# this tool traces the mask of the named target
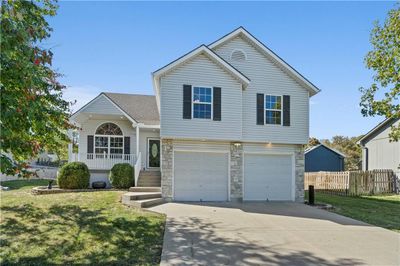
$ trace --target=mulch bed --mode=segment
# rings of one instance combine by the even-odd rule
[[[53,186],[52,189],[48,189],[47,186],[40,186],[32,188],[31,193],[35,195],[55,194],[63,193],[80,192],[87,192],[106,191],[127,191],[125,190],[112,188],[98,189],[89,188],[87,189],[62,189],[56,186]]]

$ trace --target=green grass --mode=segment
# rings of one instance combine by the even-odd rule
[[[320,193],[316,192],[316,203],[325,203],[333,205],[336,208],[332,211],[345,216],[346,216],[374,225],[395,231],[400,233],[400,195],[385,195],[373,196],[351,197],[339,196]]]
[[[112,265],[130,265],[134,264],[147,265],[159,264],[162,247],[162,241],[165,222],[165,216],[130,208],[123,206],[119,201],[122,191],[106,191],[79,193],[70,193],[34,196],[30,192],[31,187],[41,185],[48,185],[46,180],[20,180],[3,182],[2,185],[10,187],[10,191],[0,191],[1,201],[0,238],[1,243],[0,254],[0,265],[50,265],[58,264],[62,265],[81,264]]]

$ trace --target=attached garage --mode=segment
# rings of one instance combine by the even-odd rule
[[[229,156],[227,152],[178,151],[174,151],[174,200],[179,201],[228,201],[229,168]]]
[[[244,158],[244,200],[253,201],[290,201],[294,200],[294,189],[293,156],[290,154],[259,154],[245,153]]]

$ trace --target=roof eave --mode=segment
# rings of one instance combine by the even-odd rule
[[[368,132],[362,137],[357,141],[357,144],[364,146],[367,141],[368,143],[368,140],[370,137],[372,135],[378,130],[382,127],[387,125],[389,123],[393,123],[393,125],[396,121],[400,120],[400,118],[395,118],[391,117],[393,118],[387,118],[381,122]]]
[[[244,87],[248,86],[251,80],[248,78],[238,70],[216,54],[215,52],[211,50],[205,45],[202,45],[181,57],[163,67],[152,73],[153,83],[155,90],[156,95],[160,94],[159,93],[159,78],[164,75],[168,72],[171,71],[180,65],[192,58],[203,52],[205,53],[218,62],[229,72],[241,82]]]
[[[224,36],[216,41],[207,46],[212,49],[241,34],[245,35],[249,39],[253,42],[262,50],[267,54],[273,58],[277,63],[283,67],[292,74],[294,78],[295,78],[301,83],[305,86],[310,93],[310,97],[314,96],[321,91],[321,90],[302,75],[285,61],[271,50],[265,44],[260,41],[245,29],[244,27],[240,26],[240,27]]]
[[[136,124],[138,123],[134,118],[129,115],[117,104],[109,97],[107,96],[105,92],[102,92],[94,98],[79,109],[75,112],[69,117],[70,120],[75,121],[76,116],[82,112],[82,110],[83,110],[97,99],[102,96],[106,97],[106,99],[108,99],[123,115],[134,124]]]

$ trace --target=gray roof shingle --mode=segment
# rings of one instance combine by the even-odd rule
[[[136,121],[148,125],[159,125],[160,123],[159,115],[155,96],[149,95],[128,94],[118,93],[114,93],[104,92],[103,94],[107,96],[111,100]]]

